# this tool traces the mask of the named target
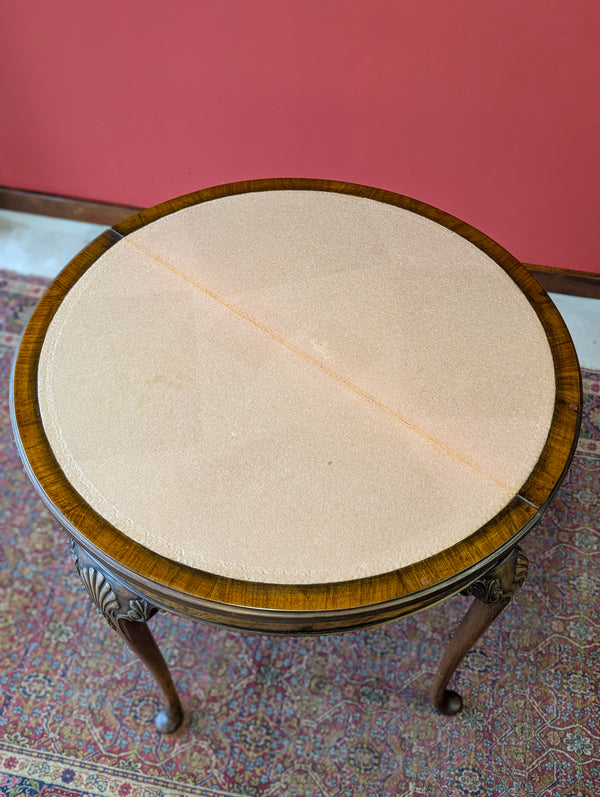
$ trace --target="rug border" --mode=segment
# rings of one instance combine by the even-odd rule
[[[0,775],[10,776],[40,782],[47,786],[76,791],[86,796],[107,795],[118,797],[120,789],[128,785],[128,790],[122,792],[129,797],[241,797],[238,793],[176,782],[140,771],[139,773],[127,768],[121,769],[92,761],[84,761],[57,753],[40,751],[30,748],[24,750],[19,745],[8,743],[0,738]],[[73,772],[73,777],[63,781],[60,775],[65,772]],[[24,736],[22,744],[30,743]],[[98,783],[98,778],[102,778],[102,782]]]

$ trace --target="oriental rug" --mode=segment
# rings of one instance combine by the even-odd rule
[[[600,791],[600,494],[600,372],[584,371],[585,410],[579,449],[561,491],[523,546],[532,564],[523,589],[464,660],[454,682],[464,697],[465,711],[453,718],[439,716],[429,703],[428,692],[441,652],[470,600],[460,596],[410,618],[366,631],[320,638],[272,638],[228,632],[163,614],[152,619],[152,628],[166,656],[186,710],[186,721],[177,733],[161,738],[151,721],[158,707],[156,686],[140,664],[134,660],[92,606],[71,565],[66,537],[41,503],[23,472],[12,440],[8,409],[8,387],[12,357],[24,324],[47,281],[2,271],[0,275],[0,359],[2,386],[0,409],[0,795],[63,797],[205,797],[253,795],[272,797],[326,796],[505,797],[591,797]]]

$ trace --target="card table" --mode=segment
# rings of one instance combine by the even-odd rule
[[[353,630],[414,613],[461,592],[474,596],[469,610],[447,647],[433,682],[432,701],[443,714],[458,713],[463,699],[447,686],[461,659],[523,584],[528,562],[518,543],[536,524],[559,486],[574,452],[581,416],[580,373],[572,341],[558,312],[539,284],[511,254],[475,228],[422,202],[382,190],[326,180],[275,179],[230,184],[200,191],[145,210],[106,231],[70,262],[45,293],[24,333],[15,362],[11,391],[13,430],[24,465],[41,498],[68,533],[75,565],[94,604],[153,674],[166,699],[155,723],[162,733],[176,730],[184,716],[176,689],[146,622],[158,609],[234,629],[271,634],[324,634]]]

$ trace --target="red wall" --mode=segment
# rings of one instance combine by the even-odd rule
[[[319,176],[367,183],[405,193],[441,207],[482,228],[526,262],[600,272],[596,194],[600,173],[600,104],[599,97],[600,3],[596,0],[418,0],[122,0],[52,0],[6,1],[2,7],[0,27],[0,72],[2,104],[0,130],[0,183],[7,186],[145,206],[200,187],[234,180],[268,176]]]

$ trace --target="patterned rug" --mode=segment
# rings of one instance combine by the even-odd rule
[[[72,567],[64,534],[38,500],[18,461],[10,431],[7,396],[11,362],[20,331],[47,282],[0,271],[0,356],[2,376],[0,469],[0,794],[11,795],[165,797],[262,795],[266,797],[396,795],[591,797],[600,789],[600,703],[598,694],[600,637],[600,372],[584,372],[585,414],[579,450],[560,494],[523,546],[532,564],[524,588],[460,666],[455,682],[465,701],[464,713],[451,719],[436,714],[426,697],[442,648],[470,601],[462,596],[410,618],[367,631],[321,638],[270,638],[232,633],[161,614],[150,622],[168,661],[186,709],[185,725],[174,735],[161,738],[151,722],[158,707],[155,684],[92,607]]]

